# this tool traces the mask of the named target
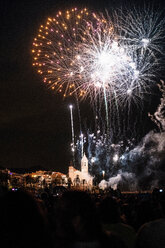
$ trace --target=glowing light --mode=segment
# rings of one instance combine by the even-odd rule
[[[114,55],[110,54],[111,53],[101,52],[102,53],[98,55],[98,64],[99,64],[104,67],[105,66],[110,67],[114,65],[115,64],[114,57],[115,59]]]
[[[123,155],[119,158],[123,160],[125,159],[125,156]]]
[[[128,89],[127,92],[128,95],[131,95],[132,93],[132,89]]]
[[[94,163],[96,159],[97,158],[93,157],[91,159],[91,163]]]
[[[146,47],[149,45],[150,40],[145,38],[144,37],[141,41],[143,46]]]
[[[135,78],[138,78],[139,74],[139,71],[138,70],[134,70],[134,74]]]
[[[80,68],[80,73],[84,71],[84,67],[82,65]]]
[[[78,54],[76,58],[78,59],[76,60],[78,60],[82,59],[81,58],[80,54],[79,56]]]
[[[119,158],[118,154],[115,154],[113,157],[113,161],[116,162],[117,162]]]
[[[105,175],[105,171],[103,169],[102,171],[103,179]]]

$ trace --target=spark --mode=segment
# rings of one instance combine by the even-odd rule
[[[91,159],[91,163],[94,163],[96,159],[94,158],[96,157],[92,157]]]
[[[141,41],[144,48],[146,48],[149,44],[150,40],[145,38],[144,37]]]
[[[113,161],[116,162],[117,162],[119,158],[118,154],[115,154],[113,158]]]

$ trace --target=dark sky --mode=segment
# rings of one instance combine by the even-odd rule
[[[71,1],[57,0],[1,0],[0,6],[1,16],[1,41],[0,48],[1,52],[0,61],[0,153],[0,166],[11,168],[26,168],[39,165],[49,169],[52,168],[57,171],[66,172],[71,158],[70,149],[71,136],[70,117],[68,106],[72,99],[63,100],[61,96],[56,94],[55,95],[44,86],[41,79],[36,73],[32,67],[32,57],[31,55],[32,41],[37,32],[39,25],[45,21],[48,16],[52,16],[56,11],[76,6],[80,6],[101,10],[105,8],[109,8],[111,5],[116,7],[121,2],[129,2],[127,1],[119,1],[109,0],[105,1],[93,0]]]

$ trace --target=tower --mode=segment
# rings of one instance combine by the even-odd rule
[[[86,174],[88,174],[88,160],[85,154],[85,152],[81,160],[81,171],[83,175]]]

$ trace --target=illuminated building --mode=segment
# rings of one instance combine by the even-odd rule
[[[69,173],[68,173],[70,180],[71,178],[72,184],[73,186],[78,187],[82,189],[91,189],[93,185],[93,177],[89,174],[88,169],[88,160],[84,152],[84,155],[81,160],[81,170],[78,170],[73,167],[74,166],[69,166]]]

